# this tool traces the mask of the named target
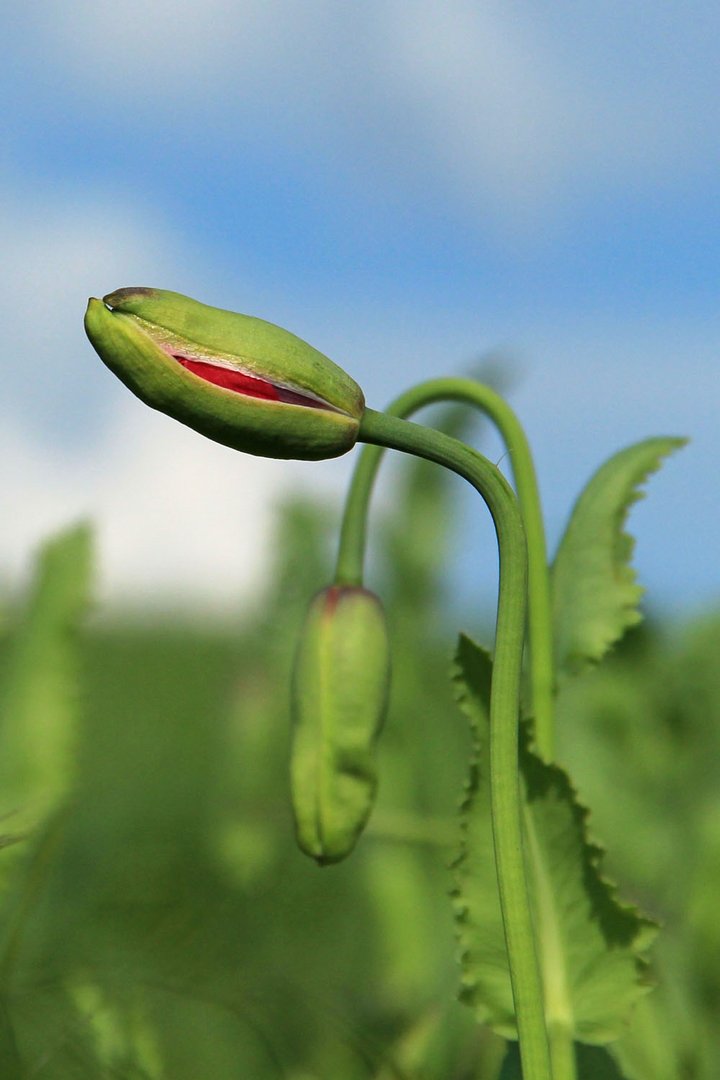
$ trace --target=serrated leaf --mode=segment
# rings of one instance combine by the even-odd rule
[[[684,445],[687,439],[659,437],[645,440],[616,453],[593,476],[577,500],[554,560],[551,577],[556,670],[559,676],[576,673],[591,663],[598,662],[629,628],[641,620],[638,604],[643,592],[630,563],[635,541],[623,530],[629,508],[644,495],[639,486],[659,468],[663,457]]]
[[[0,696],[0,813],[14,816],[8,819],[8,828],[14,831],[17,823],[24,827],[29,817],[36,820],[55,805],[67,786],[72,765],[72,745],[78,710],[77,633],[79,622],[88,605],[91,564],[91,533],[88,525],[80,525],[63,532],[46,543],[39,554],[28,601],[12,645],[6,684]]]
[[[580,804],[568,775],[556,765],[545,763],[531,751],[527,726],[522,726],[520,753],[527,870],[545,994],[547,1024],[563,1025],[569,1038],[599,1045],[618,1036],[632,1003],[646,990],[644,954],[656,927],[633,907],[617,901],[615,887],[599,872],[603,850],[587,836],[587,809]],[[461,814],[463,834],[461,852],[453,867],[456,884],[453,893],[457,932],[461,948],[462,998],[473,1007],[479,1020],[506,1037],[516,1038],[514,1009],[496,877],[490,805],[489,771],[487,767],[489,732],[488,715],[489,657],[464,635],[459,641],[454,678],[457,699],[472,728],[475,752]]]

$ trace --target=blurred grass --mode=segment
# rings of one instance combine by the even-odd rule
[[[334,519],[325,509],[297,502],[284,507],[263,613],[234,631],[206,624],[104,623],[77,632],[88,580],[71,567],[64,594],[55,579],[43,617],[49,641],[27,654],[48,557],[25,606],[9,612],[0,643],[1,733],[8,813],[36,807],[27,838],[0,851],[0,1077],[51,1079],[113,1077],[161,1080],[271,1080],[496,1080],[505,1053],[502,1041],[480,1029],[455,998],[458,978],[446,871],[456,843],[455,813],[467,766],[469,738],[452,702],[447,674],[454,643],[439,617],[453,497],[436,470],[407,466],[389,518],[380,529],[380,585],[392,629],[394,673],[391,709],[381,748],[379,803],[369,829],[349,862],[320,870],[295,850],[288,796],[288,678],[295,636],[309,596],[328,580]],[[709,617],[686,628],[647,626],[631,634],[602,667],[581,677],[565,697],[558,732],[559,757],[571,768],[624,892],[666,923],[655,957],[661,989],[649,997],[616,1050],[627,1080],[716,1080],[720,1049],[716,1020],[720,1003],[720,790],[716,767],[720,735],[720,617]],[[48,753],[39,774],[27,769],[28,747],[53,747],[59,780],[45,804]],[[41,681],[59,677],[63,687],[31,704]],[[467,422],[453,409],[444,418],[459,433]],[[56,738],[59,698],[64,701],[64,738]]]

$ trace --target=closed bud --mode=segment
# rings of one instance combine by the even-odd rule
[[[176,293],[148,288],[126,288],[89,302],[85,318],[86,333],[102,360],[139,398],[219,443],[260,456],[314,460],[341,455],[355,444],[364,407],[363,392],[347,374],[324,355],[294,335],[263,320],[208,306]]]
[[[390,676],[389,650],[384,614],[378,597],[363,588],[332,586],[317,594],[309,608],[295,662],[292,699],[294,730],[291,769],[292,796],[299,847],[320,863],[337,862],[351,852],[372,810],[377,783],[375,744],[385,716]]]

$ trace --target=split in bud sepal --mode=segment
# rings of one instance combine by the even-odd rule
[[[365,402],[360,386],[327,357],[291,333],[261,319],[211,307],[177,293],[149,288],[126,288],[89,302],[84,322],[87,335],[102,360],[141,400],[218,442],[245,452],[268,457],[315,460],[342,455],[355,444]]]
[[[292,702],[294,731],[291,764],[292,799],[298,843],[302,850],[322,864],[339,861],[351,852],[372,810],[377,784],[375,745],[386,714],[390,675],[389,645],[382,604],[374,594],[360,587],[331,586],[318,593],[311,602],[298,648],[293,675]]]

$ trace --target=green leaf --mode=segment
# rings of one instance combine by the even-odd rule
[[[587,836],[587,811],[579,802],[568,775],[556,765],[544,763],[531,751],[527,727],[522,728],[520,753],[528,877],[544,985],[547,1022],[577,1041],[602,1044],[618,1036],[632,1003],[646,990],[644,952],[655,933],[655,926],[633,907],[618,902],[615,887],[599,873],[602,849]],[[461,635],[454,674],[457,700],[471,724],[475,749],[469,782],[461,809],[463,835],[460,855],[453,866],[456,883],[453,894],[458,938],[461,946],[462,998],[473,1007],[479,1019],[507,1038],[516,1038],[514,1009],[496,877],[490,805],[489,771],[486,766],[489,739],[488,706],[490,660],[471,640]]]
[[[630,506],[643,497],[640,487],[651,473],[658,469],[664,456],[686,444],[686,439],[660,436],[635,444],[614,455],[592,477],[577,501],[557,552],[552,570],[552,592],[556,669],[560,676],[578,672],[591,663],[598,662],[629,628],[641,620],[638,604],[643,592],[630,563],[635,542],[623,529]]]
[[[78,663],[76,638],[79,622],[89,603],[91,560],[91,534],[88,525],[80,525],[63,532],[46,543],[39,555],[28,602],[13,641],[6,684],[0,696],[0,814],[14,814],[22,810],[20,818],[13,816],[12,830],[24,827],[28,814],[34,821],[54,807],[68,785],[72,766],[72,748],[78,710]]]

